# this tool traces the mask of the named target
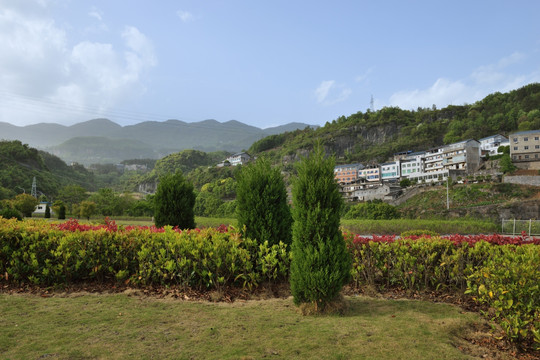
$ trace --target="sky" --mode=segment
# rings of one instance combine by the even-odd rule
[[[220,122],[235,120],[261,128],[296,122],[318,125],[371,108],[394,106],[411,110],[424,107],[471,104],[494,92],[507,92],[540,80],[540,0],[421,1],[409,0],[258,1],[248,0],[0,0],[0,121],[20,126],[48,122],[70,125],[95,118],[107,118],[123,126],[148,121],[175,119],[192,122],[214,119]]]

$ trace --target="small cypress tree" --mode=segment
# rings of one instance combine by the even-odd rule
[[[334,159],[326,157],[322,148],[319,144],[312,153],[301,161],[297,167],[298,173],[297,177],[293,183],[293,213],[294,223],[293,227],[292,258],[290,274],[290,284],[295,304],[299,305],[305,303],[314,305],[316,311],[324,311],[327,305],[338,298],[342,287],[350,280],[351,259],[342,234],[340,230],[340,210],[343,205],[343,201],[338,189],[338,185],[334,179]]]
[[[255,239],[260,243],[268,241],[269,245],[277,244],[281,241],[287,245],[291,243],[291,235],[292,218],[289,206],[287,202],[287,193],[284,181],[278,168],[272,168],[270,162],[264,158],[258,158],[256,162],[242,168],[237,175],[237,218],[239,227],[245,227],[244,236]]]
[[[190,229],[195,228],[194,207],[196,197],[194,191],[193,185],[185,179],[181,172],[178,171],[174,174],[168,174],[161,177],[157,189],[154,199],[154,218],[156,227],[162,227],[166,225],[177,226],[182,229]]]
[[[49,205],[47,203],[45,210],[44,218],[49,218],[51,217],[51,213]]]
[[[62,220],[66,218],[66,208],[64,204],[59,205],[58,218],[60,220]]]

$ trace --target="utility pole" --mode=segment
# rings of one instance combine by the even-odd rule
[[[447,176],[447,210],[449,210],[449,176]]]
[[[34,175],[33,179],[31,192],[31,196],[32,196],[37,199],[37,185],[36,178]]]

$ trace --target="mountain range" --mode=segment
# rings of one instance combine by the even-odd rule
[[[49,152],[58,156],[67,162],[76,162],[86,165],[94,163],[114,163],[133,158],[160,158],[171,153],[187,149],[195,149],[207,152],[224,150],[230,152],[237,152],[248,148],[256,141],[268,136],[313,126],[302,123],[291,123],[276,127],[262,129],[233,120],[221,123],[213,119],[189,123],[177,120],[168,120],[163,122],[149,121],[127,126],[122,126],[108,119],[99,118],[69,126],[52,123],[42,123],[20,127],[0,121],[0,139],[9,140],[18,140],[29,145]]]

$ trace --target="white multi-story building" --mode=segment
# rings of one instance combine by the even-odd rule
[[[238,153],[231,156],[226,159],[230,164],[230,165],[234,166],[246,164],[249,160],[250,162],[251,157],[250,155],[244,152],[240,152],[242,153]]]
[[[380,172],[382,181],[394,181],[398,180],[401,176],[401,170],[400,161],[398,160],[396,161],[384,163],[380,165]]]
[[[407,178],[413,180],[417,179],[423,171],[424,159],[425,152],[417,152],[413,153],[408,153],[406,156],[402,157],[401,164],[401,178]]]
[[[501,146],[506,146],[510,145],[509,139],[502,135],[499,134],[486,137],[479,140],[480,146],[481,155],[489,154],[491,156],[501,154],[503,154],[498,152],[498,148]]]

